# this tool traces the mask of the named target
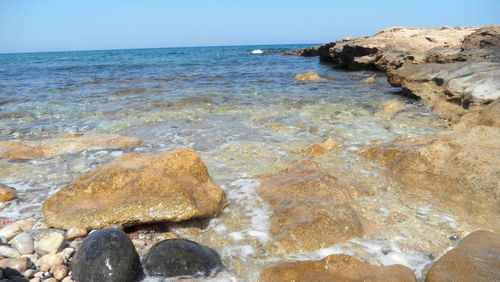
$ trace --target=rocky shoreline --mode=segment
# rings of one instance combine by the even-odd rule
[[[43,219],[27,218],[13,221],[6,219],[0,223],[0,281],[65,281],[239,281],[237,270],[252,262],[247,254],[261,253],[264,260],[255,276],[260,281],[492,281],[500,279],[500,188],[499,70],[499,26],[482,27],[406,28],[388,28],[371,37],[350,38],[293,52],[287,55],[316,56],[336,67],[354,70],[376,70],[385,72],[391,84],[421,99],[449,120],[449,128],[436,134],[415,138],[400,136],[394,140],[352,145],[343,144],[333,136],[320,143],[289,149],[295,156],[288,168],[277,166],[270,171],[231,182],[232,189],[217,185],[209,173],[209,168],[193,148],[187,147],[153,153],[128,152],[91,169],[79,170],[80,176],[46,198],[42,207]],[[0,141],[0,158],[9,162],[29,162],[79,154],[87,150],[128,149],[143,143],[139,138],[108,134],[72,134],[39,141]],[[380,185],[383,181],[363,183],[347,176],[339,168],[354,170],[352,159],[344,160],[340,157],[344,152],[352,152],[356,159],[365,159],[369,166],[358,168],[358,172],[386,180],[392,185]],[[368,116],[390,124],[398,114],[404,114],[409,105],[400,101],[391,100],[381,103],[379,111]],[[227,257],[239,259],[229,268],[216,249],[241,240],[247,233],[251,239],[235,253],[224,253]],[[417,271],[411,267],[402,249],[410,246],[426,250],[425,259],[416,258],[422,269]],[[294,83],[331,83],[335,78],[325,78],[312,71],[289,78]],[[0,202],[13,203],[18,195],[16,189],[0,183]],[[362,240],[366,238],[391,238],[394,234],[406,243],[401,248],[396,239],[384,248]],[[341,247],[348,243],[369,246],[367,259],[362,259],[354,252]],[[404,211],[393,208],[385,199],[404,198]],[[429,222],[433,212],[431,206],[446,212],[438,215],[437,223]],[[359,83],[372,86],[379,79],[374,74]],[[251,217],[247,224],[234,210],[238,208]],[[303,253],[319,253],[320,259],[303,259]],[[420,201],[430,205],[411,209],[412,201]],[[254,147],[237,147],[252,156]],[[229,231],[229,223],[237,225],[236,231]],[[384,264],[370,257],[381,256]],[[381,202],[371,207],[367,202]],[[466,228],[456,228],[463,223]]]

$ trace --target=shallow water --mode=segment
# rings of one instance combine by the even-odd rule
[[[414,137],[431,134],[444,128],[445,123],[420,102],[396,95],[381,74],[375,84],[365,84],[360,81],[373,73],[335,71],[330,66],[319,64],[317,58],[281,56],[279,52],[304,47],[299,45],[214,47],[19,54],[0,54],[0,140],[37,140],[79,132],[115,133],[142,138],[143,145],[124,150],[85,151],[74,154],[23,162],[0,160],[0,181],[19,190],[19,199],[3,206],[1,218],[41,217],[40,206],[44,199],[80,175],[127,152],[154,153],[190,146],[199,152],[215,182],[226,191],[230,204],[219,217],[211,220],[204,229],[178,227],[173,230],[182,236],[214,248],[220,253],[229,270],[242,281],[254,281],[263,267],[280,260],[318,259],[335,252],[354,255],[367,262],[383,265],[402,263],[413,269],[419,277],[431,261],[455,243],[448,238],[453,235],[462,236],[470,227],[456,221],[452,214],[413,196],[399,192],[398,184],[386,176],[383,168],[366,160],[357,153],[365,145],[406,136]],[[356,199],[358,211],[374,225],[373,232],[340,245],[328,246],[316,252],[285,255],[270,253],[265,246],[272,239],[269,235],[269,209],[255,191],[259,184],[257,176],[279,171],[300,160],[306,159],[302,151],[306,146],[320,142],[328,136],[341,143],[342,147],[312,159],[333,175],[367,190],[370,194]],[[386,100],[399,100],[409,105],[390,121],[372,116]],[[332,81],[316,83],[294,82],[294,75],[313,69]],[[264,50],[263,54],[251,54],[254,49]]]

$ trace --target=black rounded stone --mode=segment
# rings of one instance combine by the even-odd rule
[[[201,245],[192,241],[181,239],[170,239],[158,243],[149,250],[144,262],[144,269],[146,274],[155,277],[197,276],[208,276],[216,272],[224,267],[218,254],[215,250]]]
[[[91,233],[83,242],[75,254],[72,264],[71,270],[75,281],[82,282],[120,282],[137,281],[137,277],[140,270],[140,259],[131,241],[123,231],[113,228],[105,228]]]

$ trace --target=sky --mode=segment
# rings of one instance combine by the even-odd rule
[[[54,51],[202,46],[310,43],[324,43],[350,36],[371,35],[384,28],[394,26],[438,27],[445,26],[500,24],[500,0],[451,1],[447,0],[410,0],[364,0],[279,1],[267,0],[240,1],[234,0],[186,0],[180,1],[154,0],[0,0],[0,53]]]

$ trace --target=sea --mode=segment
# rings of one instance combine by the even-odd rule
[[[356,256],[366,262],[381,265],[400,263],[412,268],[419,277],[437,253],[450,247],[449,239],[441,236],[465,228],[445,211],[400,192],[398,184],[388,176],[384,168],[361,157],[358,151],[371,144],[432,134],[443,129],[447,123],[420,101],[400,95],[400,90],[389,85],[384,74],[367,71],[354,72],[335,69],[313,57],[283,56],[281,52],[294,50],[313,45],[270,45],[119,50],[0,54],[0,142],[12,140],[42,140],[75,133],[116,134],[141,138],[143,144],[127,149],[90,150],[27,161],[0,160],[0,182],[18,189],[19,199],[0,206],[2,219],[42,218],[40,207],[44,200],[79,176],[127,153],[157,153],[184,147],[192,147],[199,153],[215,183],[225,190],[229,200],[228,207],[199,231],[180,228],[174,231],[181,236],[211,247],[218,251],[228,269],[230,280],[255,281],[262,269],[274,262],[293,260],[318,259],[334,253],[344,253]],[[341,148],[314,159],[329,173],[347,182],[355,183],[373,192],[372,196],[357,198],[362,214],[383,226],[384,220],[395,213],[409,219],[403,227],[390,227],[340,245],[326,246],[319,251],[293,254],[279,254],[268,252],[267,244],[274,239],[269,234],[272,217],[269,207],[258,195],[259,176],[277,172],[305,158],[304,149],[327,138],[331,138],[342,144]],[[388,100],[405,103],[405,109],[387,118],[376,114]],[[329,81],[323,82],[294,81],[295,75],[312,70]],[[365,83],[361,81],[376,74],[376,83]]]

